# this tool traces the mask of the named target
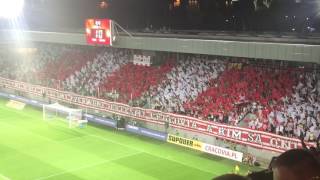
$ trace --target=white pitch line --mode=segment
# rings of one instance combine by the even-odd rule
[[[56,173],[46,176],[37,178],[33,180],[41,180],[48,179],[53,177],[62,175],[68,173],[76,171],[83,169],[84,169],[96,166],[110,162],[118,160],[124,158],[132,156],[143,153],[141,152],[135,152],[137,153],[133,153],[122,156],[116,158],[112,158],[112,159],[102,161],[87,165],[76,168],[71,169]]]
[[[195,166],[191,166],[189,165],[176,160],[167,158],[166,157],[158,156],[148,152],[135,148],[132,147],[125,144],[120,143],[103,137],[101,136],[91,134],[81,131],[77,129],[72,129],[75,131],[80,132],[88,136],[83,136],[85,137],[90,136],[95,137],[102,140],[116,144],[132,149],[137,151],[141,153],[141,152],[157,157],[168,160],[174,162],[175,162],[182,165],[192,168],[205,172],[215,175],[219,175],[215,173],[214,172],[202,169]],[[56,141],[55,142],[59,144],[61,143],[62,144],[64,142],[60,142]],[[46,139],[49,139],[49,140],[54,141],[48,138],[43,137]],[[38,180],[37,178],[36,180]]]
[[[88,136],[96,137],[96,138],[109,142],[132,149],[138,151],[148,154],[152,156],[158,157],[164,159],[180,164],[185,166],[199,170],[203,172],[205,172],[215,175],[219,175],[215,173],[214,172],[202,169],[195,166],[192,166],[181,162],[173,159],[171,159],[164,157],[155,155],[146,151],[135,148],[132,147],[125,144],[120,143],[116,141],[113,141],[109,139],[105,138],[101,136],[88,134]]]
[[[79,136],[71,138],[70,138],[63,140],[54,140],[47,137],[36,134],[31,131],[30,131],[26,129],[24,129],[20,127],[6,123],[7,122],[0,122],[1,123],[6,125],[7,126],[17,128],[22,130],[27,133],[32,135],[36,135],[38,137],[44,139],[48,141],[50,141],[57,144],[63,144],[65,142],[72,141],[78,139],[83,138],[89,135],[88,133],[82,133],[84,134],[83,136]]]

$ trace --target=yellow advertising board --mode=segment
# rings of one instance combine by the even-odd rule
[[[25,109],[24,108],[26,104],[25,103],[13,100],[11,100],[7,102],[6,106],[12,108],[19,110]]]
[[[168,134],[167,138],[167,142],[175,144],[186,147],[201,151],[202,149],[203,143],[195,140],[185,138],[177,136],[170,134]]]

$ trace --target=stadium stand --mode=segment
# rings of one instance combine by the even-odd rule
[[[287,70],[283,71],[273,71],[270,69],[264,69],[248,65],[240,64],[240,67],[229,67],[229,69],[223,72],[219,78],[216,81],[212,81],[212,87],[200,94],[197,99],[189,104],[190,108],[189,110],[192,111],[191,115],[196,115],[201,116],[204,118],[210,116],[218,116],[222,118],[213,118],[217,121],[223,121],[222,117],[227,115],[234,118],[234,115],[240,115],[240,118],[235,118],[236,122],[232,123],[237,125],[242,116],[252,108],[255,110],[262,107],[257,106],[269,107],[269,105],[280,100],[284,96],[290,93],[291,85],[293,84],[293,80]],[[235,114],[231,114],[229,113],[235,110]],[[256,128],[260,129],[260,126]],[[229,121],[228,119],[225,123]]]
[[[201,119],[234,125],[258,130],[267,131],[291,137],[303,137],[308,141],[315,141],[320,133],[320,75],[318,71],[319,67],[313,64],[290,63],[283,61],[276,61],[250,60],[241,58],[228,59],[220,57],[211,57],[196,55],[179,55],[179,59],[172,58],[158,65],[146,66],[132,65],[132,51],[122,49],[106,48],[88,48],[73,46],[61,46],[50,44],[39,44],[28,53],[18,54],[14,51],[8,53],[1,52],[0,56],[2,60],[0,65],[1,69],[0,74],[3,77],[59,88],[85,95],[95,96],[129,104],[138,101],[135,105],[196,117]]]
[[[47,65],[56,60],[69,48],[66,46],[61,46],[49,44],[38,44],[31,48],[13,48],[9,49],[1,54],[0,59],[1,57],[1,75],[2,77],[34,83],[40,83],[42,78],[42,74],[39,74]]]
[[[217,78],[220,73],[224,70],[224,64],[216,59],[210,60],[206,57],[202,57],[192,56],[182,56],[175,67],[166,75],[166,80],[157,87],[152,88],[150,93],[152,100],[153,108],[159,109],[164,111],[173,112],[185,112],[183,104],[188,101],[197,97],[199,93],[206,90],[208,86],[211,79]]]
[[[259,130],[272,132],[281,135],[294,136],[298,137],[303,136],[310,141],[314,141],[319,135],[319,113],[318,92],[316,85],[318,84],[319,78],[316,72],[306,72],[305,70],[294,68],[275,69],[267,66],[260,67],[255,65],[241,63],[240,66],[230,67],[225,71],[221,75],[217,80],[212,82],[212,86],[198,96],[196,100],[185,104],[188,114],[192,116],[206,118],[221,123],[225,123],[247,127]]]
[[[97,95],[97,90],[106,77],[110,74],[118,70],[122,66],[128,63],[130,59],[130,51],[124,51],[113,49],[107,49],[96,55],[93,61],[87,61],[87,63],[64,80],[63,84],[65,89],[71,91],[87,95]]]
[[[133,63],[129,63],[123,66],[117,71],[111,74],[107,78],[102,86],[104,87],[103,91],[108,92],[115,92],[119,94],[118,102],[122,102],[127,103],[131,100],[135,100],[140,98],[144,93],[152,87],[156,86],[165,79],[165,74],[169,72],[172,68],[174,63],[169,60],[163,64],[159,66],[148,66],[134,65]]]
[[[46,78],[50,78],[59,80],[63,80],[72,73],[79,70],[85,63],[93,59],[93,56],[95,56],[95,52],[72,51],[70,51],[61,56],[60,60],[58,60],[48,66],[46,66],[45,70],[44,68],[42,74],[46,74]],[[55,70],[53,73],[51,69]],[[50,74],[46,73],[50,72]]]

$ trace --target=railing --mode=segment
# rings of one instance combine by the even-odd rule
[[[281,43],[304,44],[320,44],[320,33],[310,33],[304,34],[284,32],[278,32],[280,33],[272,32],[247,32],[225,31],[215,31],[193,30],[174,30],[176,29],[166,31],[160,30],[144,30],[138,29],[134,30],[130,29],[132,30],[128,30],[132,36],[137,37],[151,37],[168,38],[191,39],[217,40],[237,41],[256,42],[270,42]],[[66,33],[75,34],[85,34],[85,29],[59,28],[52,29],[46,28],[38,28],[36,29],[20,30],[12,29],[5,29],[0,31],[6,32],[10,31],[29,32]],[[128,36],[127,33],[120,32],[115,36]],[[8,34],[4,33],[2,34]]]
[[[62,91],[37,85],[34,85],[4,78],[0,78],[0,88],[15,90],[41,97],[44,96],[52,100],[59,101],[87,108],[116,114],[122,116],[133,118],[142,121],[163,125],[168,121],[169,126],[173,128],[181,129],[193,132],[204,134],[242,144],[261,149],[277,152],[283,152],[289,149],[301,147],[300,139],[286,137],[266,132],[253,130],[250,129],[215,123],[194,118],[170,113],[166,113],[155,110],[136,107],[132,107],[126,104],[118,103],[92,97],[83,96],[70,92]],[[307,145],[315,145],[312,143],[307,143]]]

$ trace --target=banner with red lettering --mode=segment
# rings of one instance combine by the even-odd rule
[[[169,113],[165,113],[160,111],[136,107],[132,107],[128,105],[90,97],[82,96],[71,92],[67,92],[45,87],[2,78],[0,78],[0,87],[10,89],[17,90],[39,96],[45,96],[54,100],[60,101],[92,109],[137,119],[138,120],[159,124],[169,123],[170,127],[176,128],[199,133],[204,134],[223,139],[257,148],[278,152],[283,152],[289,149],[301,147],[301,144],[299,139],[280,136],[275,134],[238,127],[220,124],[201,120],[191,117]],[[311,143],[307,143],[307,145],[315,145]]]

